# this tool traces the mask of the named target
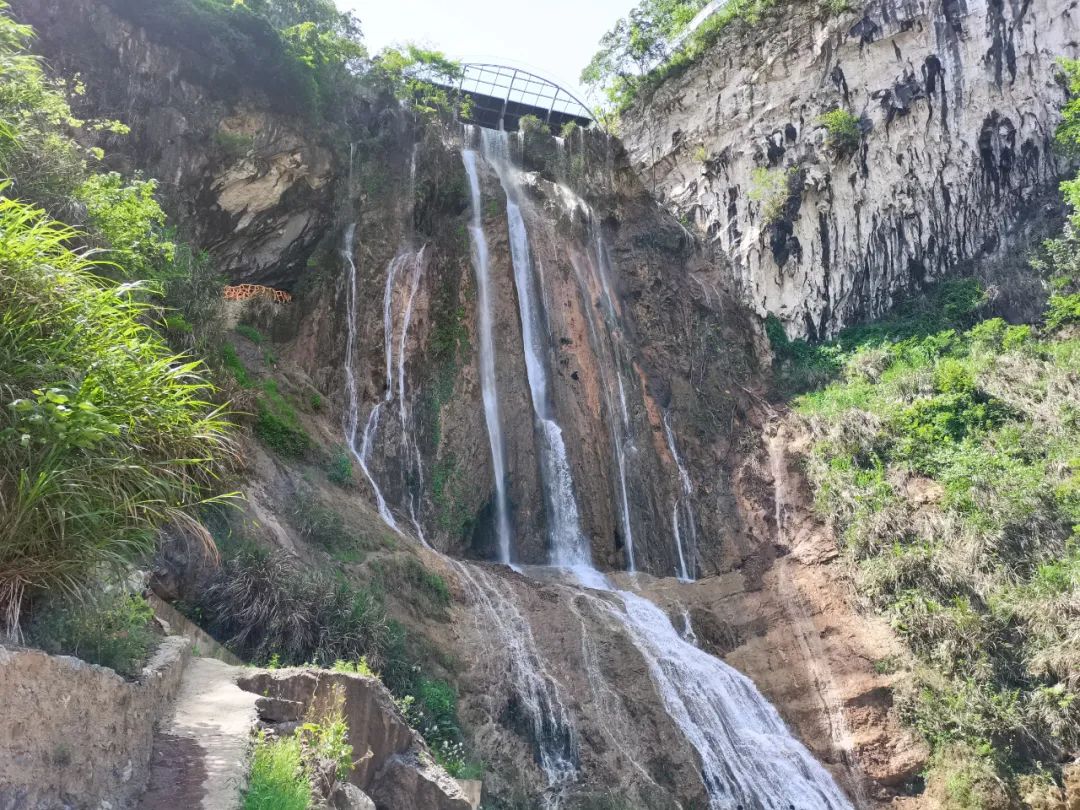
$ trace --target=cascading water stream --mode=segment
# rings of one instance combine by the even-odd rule
[[[346,384],[345,435],[347,444],[373,491],[380,517],[394,532],[401,532],[367,464],[367,456],[370,449],[370,439],[378,420],[378,413],[383,403],[377,403],[370,414],[364,429],[361,447],[357,448],[357,437],[360,419],[359,414],[360,400],[355,368],[356,323],[358,318],[357,270],[354,257],[355,225],[351,223],[345,231],[342,255],[348,269],[347,310],[347,339],[345,365]],[[390,360],[390,349],[387,353],[388,367]]]
[[[679,455],[673,430],[670,425],[669,415],[665,412],[662,417],[662,422],[668,447],[678,470],[682,493],[682,497],[677,499],[673,507],[672,523],[680,569],[678,573],[679,578],[686,581],[693,581],[693,576],[687,566],[687,559],[694,559],[690,556],[696,552],[697,542],[696,516],[694,512],[692,499],[694,493],[692,481]],[[684,548],[680,521],[685,525],[689,538],[689,549]]]
[[[505,564],[511,564],[511,535],[506,487],[506,457],[502,434],[501,418],[495,371],[495,354],[493,332],[493,315],[487,240],[483,227],[483,211],[476,152],[463,149],[463,161],[468,175],[471,199],[471,218],[469,229],[473,263],[478,293],[479,369],[486,424],[492,460],[496,498],[496,526],[499,561]]]
[[[507,216],[529,385],[536,418],[547,441],[541,442],[542,470],[552,515],[550,564],[571,571],[582,586],[608,592],[614,599],[601,599],[644,658],[667,712],[699,755],[711,810],[746,808],[785,810],[796,806],[813,810],[850,810],[851,805],[824,768],[790,733],[779,716],[747,677],[697,647],[676,630],[666,613],[636,593],[613,589],[605,577],[592,567],[588,542],[579,529],[573,485],[559,427],[550,411],[542,303],[536,296],[526,228],[517,200],[519,192],[518,172],[509,162],[506,133],[483,131],[484,156],[497,172],[507,196]],[[668,438],[682,478],[685,472],[675,451],[673,435]],[[689,475],[683,478],[684,500],[689,501]]]
[[[635,452],[627,403],[623,369],[627,364],[621,332],[621,320],[610,280],[608,254],[598,220],[590,205],[565,184],[560,183],[556,186],[567,208],[573,211],[580,209],[584,211],[587,219],[593,252],[580,257],[572,252],[570,258],[584,301],[584,312],[592,345],[600,356],[599,370],[601,386],[608,415],[608,421],[619,486],[619,496],[623,538],[628,572],[637,570],[627,480],[627,451]],[[599,326],[593,312],[598,304],[602,317]],[[566,141],[559,140],[558,147],[563,150]],[[618,418],[615,409],[616,399],[618,404]]]
[[[518,173],[509,160],[507,133],[484,129],[481,134],[484,157],[498,175],[506,195],[507,220],[528,380],[535,419],[539,432],[540,469],[548,516],[553,563],[565,568],[591,567],[591,556],[582,536],[574,486],[562,431],[554,415],[548,383],[547,356],[548,338],[543,303],[536,289],[526,227],[518,202]]]
[[[423,489],[423,467],[419,447],[407,428],[411,410],[407,401],[405,368],[408,336],[415,302],[425,268],[426,244],[418,250],[412,248],[418,144],[414,144],[409,167],[407,226],[409,247],[398,253],[388,264],[382,306],[385,367],[385,393],[370,411],[361,434],[359,413],[360,401],[355,364],[358,309],[357,269],[354,261],[356,224],[349,224],[345,231],[342,255],[348,269],[347,309],[346,392],[345,434],[348,446],[373,492],[380,517],[394,532],[402,532],[369,465],[372,448],[376,440],[384,407],[396,401],[401,425],[399,444],[404,461],[401,465],[403,488],[408,494],[408,508],[411,522],[421,543],[428,546],[417,514],[418,500]],[[407,287],[399,344],[396,353],[396,387],[395,381],[395,293],[403,276]],[[355,144],[350,147],[349,191],[352,187]],[[409,486],[409,473],[415,473],[417,480],[414,486]]]
[[[466,589],[479,609],[476,619],[483,617],[485,631],[494,631],[498,644],[498,654],[505,655],[509,666],[509,679],[520,709],[528,720],[533,739],[537,745],[537,763],[543,772],[548,786],[547,807],[553,808],[559,805],[559,788],[574,780],[578,771],[579,745],[576,730],[557,683],[547,670],[544,659],[535,642],[529,621],[518,608],[505,582],[479,567],[455,562],[455,566]]]
[[[415,301],[425,269],[426,244],[415,256],[403,319],[401,336],[398,352],[398,405],[401,427],[400,443],[404,454],[410,461],[417,479],[414,487],[409,487],[408,476],[409,468],[403,465],[404,482],[408,490],[410,519],[422,544],[427,545],[417,511],[417,501],[423,491],[423,465],[419,446],[409,430],[409,420],[412,412],[406,397],[406,354],[408,337]],[[415,173],[415,153],[412,172]]]

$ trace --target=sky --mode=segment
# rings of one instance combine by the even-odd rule
[[[500,63],[528,69],[562,85],[589,102],[578,82],[581,71],[592,57],[603,34],[636,4],[636,0],[338,0],[339,7],[355,11],[360,18],[367,46],[373,53],[388,45],[410,42],[437,48],[452,58],[464,61]]]

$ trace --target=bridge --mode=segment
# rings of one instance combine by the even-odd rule
[[[516,131],[523,116],[533,115],[548,125],[557,134],[566,123],[573,122],[582,127],[589,127],[594,121],[591,110],[571,92],[551,81],[520,68],[492,64],[464,63],[463,73],[455,89],[459,94],[471,97],[473,106],[468,122],[490,129]]]

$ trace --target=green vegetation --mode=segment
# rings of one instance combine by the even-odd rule
[[[749,195],[750,199],[760,204],[763,225],[770,225],[780,220],[784,215],[792,194],[791,184],[796,170],[792,169],[756,167],[752,171]]]
[[[911,662],[880,661],[881,671],[908,670],[898,701],[902,716],[925,736],[933,750],[930,778],[942,785],[950,808],[982,808],[1006,802],[1030,780],[1054,773],[1061,756],[1080,744],[1080,702],[1078,696],[1080,616],[1074,608],[1080,593],[1080,426],[1076,405],[1080,398],[1080,338],[1055,323],[1053,305],[1043,328],[1008,324],[999,318],[979,319],[985,295],[974,281],[943,284],[878,324],[845,331],[836,341],[816,347],[786,340],[773,323],[771,330],[781,381],[788,391],[812,389],[795,398],[795,408],[809,424],[815,440],[807,467],[820,515],[836,528],[860,594],[889,620],[911,650]],[[1042,265],[1060,272],[1055,256],[1076,254],[1071,225],[1063,238],[1071,252],[1052,244]]]
[[[35,603],[27,632],[28,639],[35,645],[51,653],[76,656],[91,663],[111,668],[130,679],[138,676],[157,644],[157,637],[152,628],[153,609],[143,597],[118,589],[100,591],[79,601],[68,597],[58,597]]]
[[[843,109],[835,109],[817,118],[817,123],[826,128],[826,146],[842,156],[853,154],[860,146],[863,135],[859,117]]]
[[[402,48],[389,48],[380,53],[373,63],[369,78],[379,87],[407,103],[419,114],[429,118],[441,117],[449,120],[455,116],[469,117],[471,108],[471,100],[467,97],[461,97],[444,88],[454,86],[462,74],[462,67],[439,52],[410,44]]]
[[[344,715],[344,694],[338,687],[334,693],[332,707],[321,717],[309,717],[292,736],[276,738],[260,732],[253,750],[248,786],[244,796],[244,810],[304,810],[315,805],[322,806],[338,784],[346,780],[353,767],[353,749],[348,743],[348,727]]]
[[[301,457],[311,448],[311,440],[301,424],[295,410],[289,401],[280,393],[274,380],[266,380],[263,384],[261,393],[257,399],[257,411],[254,429],[255,435],[274,451],[285,457]]]
[[[118,13],[171,44],[192,51],[195,57],[187,60],[187,69],[195,72],[194,78],[231,98],[239,98],[253,92],[263,94],[278,111],[336,120],[338,96],[356,83],[355,72],[363,63],[367,53],[361,44],[359,24],[353,15],[340,13],[331,0],[160,0],[151,4],[138,0],[105,0]]]
[[[325,550],[335,559],[341,562],[360,562],[368,552],[394,547],[391,539],[378,536],[373,537],[349,531],[343,519],[339,513],[323,505],[309,492],[300,492],[289,502],[288,517],[290,522],[304,540]]]
[[[154,549],[159,529],[172,523],[196,537],[203,535],[191,514],[218,489],[217,474],[233,452],[222,410],[210,404],[216,393],[199,363],[171,351],[153,324],[190,346],[196,342],[194,321],[211,310],[199,295],[189,311],[167,312],[160,305],[194,278],[211,276],[203,260],[168,237],[153,182],[91,171],[102,153],[81,146],[72,133],[107,130],[120,135],[127,130],[116,122],[75,120],[62,91],[84,92],[77,83],[65,86],[46,79],[39,61],[24,51],[31,30],[13,23],[0,2],[0,176],[13,179],[0,182],[0,386],[5,404],[0,413],[0,604],[6,630],[16,631],[25,598],[53,592],[77,598],[101,589],[100,578],[121,580],[130,566]]]
[[[808,425],[814,441],[806,466],[820,516],[835,528],[861,598],[889,620],[908,648],[909,656],[875,662],[876,671],[900,673],[897,705],[903,718],[922,733],[932,749],[928,778],[949,809],[1008,807],[1037,792],[1053,792],[1061,761],[1080,744],[1080,500],[1080,350],[1077,257],[1080,253],[1080,178],[1061,185],[1072,212],[1061,237],[1048,241],[1032,265],[1051,282],[1043,323],[1014,325],[987,314],[987,294],[973,279],[944,283],[909,301],[880,322],[843,331],[834,341],[816,346],[788,340],[776,318],[765,324],[775,352],[778,383]],[[1073,155],[1080,150],[1080,66],[1064,64],[1072,95],[1057,142]]]
[[[272,738],[261,732],[254,747],[248,786],[244,796],[244,810],[307,810],[311,805],[311,786],[303,760],[300,737]]]
[[[581,75],[581,82],[603,98],[609,109],[605,112],[621,113],[641,97],[651,92],[669,78],[680,74],[707,52],[734,21],[757,22],[765,12],[777,4],[780,0],[731,0],[679,43],[679,38],[696,15],[707,4],[707,0],[641,0],[635,8],[601,39],[600,48]]]
[[[105,566],[119,572],[153,548],[158,528],[170,522],[195,527],[189,510],[205,501],[215,482],[216,463],[232,454],[222,410],[207,404],[214,390],[200,375],[200,364],[170,353],[161,337],[143,322],[148,306],[138,300],[139,285],[117,286],[94,275],[95,265],[67,247],[78,235],[26,204],[0,197],[0,382],[8,404],[0,414],[0,499],[6,518],[0,522],[0,608],[14,627],[25,590],[80,590],[89,573]]]
[[[380,588],[385,592],[393,592],[407,595],[410,606],[423,615],[445,618],[445,610],[449,607],[451,600],[449,589],[443,577],[428,570],[420,560],[412,556],[396,556],[379,562],[375,568]]]
[[[246,324],[238,324],[233,331],[246,338],[256,345],[261,345],[265,342],[266,338],[256,327]]]
[[[347,447],[337,447],[334,452],[327,469],[327,477],[332,483],[345,488],[349,488],[354,484],[352,456]]]
[[[437,510],[436,520],[439,526],[455,538],[464,537],[471,527],[473,519],[472,511],[468,506],[468,497],[470,493],[468,478],[453,454],[449,452],[436,461],[432,474],[431,486],[432,498]]]
[[[412,726],[422,733],[447,769],[464,774],[476,770],[464,755],[463,735],[457,716],[457,696],[451,684],[424,675],[401,627],[387,617],[381,594],[390,587],[402,592],[428,612],[443,612],[451,599],[445,581],[411,556],[402,564],[392,557],[376,568],[381,588],[369,591],[324,571],[308,569],[292,556],[280,551],[271,552],[242,545],[225,553],[225,560],[201,594],[201,601],[186,612],[198,616],[212,634],[246,659],[283,665],[313,664],[380,677],[398,700]]]
[[[356,660],[363,656],[378,670],[392,653],[393,640],[385,610],[375,595],[321,571],[308,569],[287,553],[251,548],[244,548],[226,557],[200,597],[199,607],[210,632],[248,660],[266,662],[276,655],[284,662],[294,664],[311,662],[330,667],[336,660]]]
[[[1008,325],[996,317],[965,329],[906,330],[804,356],[837,369],[840,379],[796,399],[796,408],[809,422],[816,439],[808,467],[819,513],[835,527],[855,571],[857,590],[890,621],[915,656],[910,687],[899,700],[904,717],[924,734],[935,752],[934,765],[957,807],[985,807],[983,796],[998,795],[1020,775],[1054,767],[1061,753],[1080,744],[1080,703],[1076,702],[1080,616],[1071,608],[1080,594],[1080,454],[1080,422],[1076,418],[1080,340]]]
[[[462,734],[457,720],[457,695],[452,686],[444,681],[421,678],[415,685],[414,693],[397,700],[398,707],[409,724],[422,735],[430,747],[437,761],[455,778],[478,778],[483,772],[482,765],[467,758]]]
[[[536,115],[529,114],[521,117],[519,120],[519,130],[523,136],[527,138],[535,136],[545,137],[550,137],[552,133],[549,126],[545,123]]]
[[[243,388],[251,388],[254,384],[246,368],[240,359],[234,345],[230,343],[223,343],[220,349],[220,361],[222,365],[233,377],[239,386]]]

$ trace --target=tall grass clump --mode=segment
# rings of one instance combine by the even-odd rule
[[[243,805],[244,810],[307,810],[312,804],[311,788],[308,773],[302,756],[301,741],[299,737],[271,738],[263,732],[256,741],[253,751],[247,791],[244,796]]]
[[[329,667],[339,660],[357,660],[364,656],[377,671],[385,664],[393,646],[393,632],[382,603],[370,592],[316,570],[306,568],[285,552],[244,548],[223,563],[214,578],[204,590],[199,606],[213,634],[249,660],[264,662],[275,656],[289,665],[313,662]]]
[[[122,570],[153,550],[158,530],[169,523],[202,536],[191,510],[211,498],[221,464],[234,454],[224,413],[210,402],[214,392],[199,363],[171,352],[158,334],[146,324],[147,304],[142,301],[141,284],[117,284],[98,277],[93,259],[68,247],[78,243],[78,234],[30,205],[0,196],[0,518],[0,615],[8,632],[16,631],[25,596],[40,591],[83,592],[94,574]]]

